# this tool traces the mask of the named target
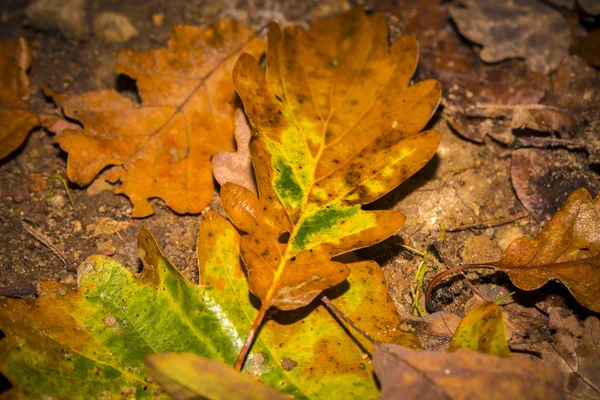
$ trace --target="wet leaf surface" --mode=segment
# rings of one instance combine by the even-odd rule
[[[179,213],[200,213],[213,198],[211,156],[219,150],[233,150],[233,102],[236,96],[230,72],[239,55],[245,52],[259,57],[263,50],[263,43],[249,27],[235,21],[221,20],[206,28],[202,28],[180,25],[173,28],[168,48],[142,53],[131,50],[121,50],[116,54],[115,70],[136,80],[140,105],[113,90],[73,94],[57,94],[52,97],[66,117],[77,120],[83,125],[83,129],[67,129],[57,134],[56,140],[69,155],[67,169],[69,179],[80,185],[88,185],[106,166],[123,165],[125,172],[114,192],[127,195],[133,204],[132,216],[141,218],[155,212],[148,199],[158,197],[165,201],[170,208]]]

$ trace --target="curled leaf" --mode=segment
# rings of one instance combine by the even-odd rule
[[[144,217],[155,212],[147,199],[157,197],[163,199],[170,208],[179,213],[200,213],[212,199],[214,190],[210,157],[220,150],[231,150],[233,146],[232,125],[235,91],[231,77],[231,70],[239,54],[246,52],[258,57],[263,51],[263,43],[248,26],[235,21],[221,20],[206,28],[179,25],[173,28],[167,49],[154,50],[144,54],[131,50],[120,50],[116,55],[115,71],[135,78],[141,101],[139,105],[113,90],[108,90],[70,95],[66,94],[54,95],[54,100],[62,109],[65,116],[77,120],[83,125],[83,129],[68,129],[57,134],[56,140],[69,155],[67,169],[69,180],[81,185],[88,185],[106,166],[123,165],[125,173],[114,192],[128,195],[133,205],[133,217]]]

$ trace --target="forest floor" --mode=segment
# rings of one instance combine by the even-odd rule
[[[446,312],[423,318],[425,286],[435,274],[447,268],[438,253],[454,264],[486,262],[499,259],[504,249],[517,237],[534,237],[575,188],[585,186],[594,196],[600,188],[599,166],[590,162],[593,146],[547,146],[547,138],[560,139],[563,144],[581,143],[600,103],[600,75],[583,52],[568,49],[558,58],[541,58],[533,45],[524,44],[521,53],[493,63],[481,61],[484,49],[472,40],[487,33],[487,24],[494,24],[494,15],[483,16],[468,8],[433,1],[367,2],[368,9],[385,11],[393,39],[404,33],[416,34],[420,45],[420,62],[414,81],[435,78],[443,82],[443,102],[427,128],[440,131],[442,139],[435,157],[412,178],[367,208],[394,209],[406,214],[406,223],[396,235],[375,246],[355,252],[360,259],[374,259],[383,267],[391,294],[409,329],[414,329],[427,349],[440,349],[449,343],[452,325],[477,304],[509,295],[502,301],[512,351],[544,353],[554,338],[548,319],[549,308],[559,307],[573,311],[579,322],[594,314],[578,305],[563,285],[553,283],[533,292],[518,291],[503,274],[489,272],[452,277],[440,284],[434,298]],[[127,197],[114,195],[108,184],[94,181],[89,187],[65,186],[57,176],[66,176],[67,154],[54,142],[53,135],[41,129],[32,133],[22,147],[0,162],[0,288],[52,279],[76,288],[77,274],[48,248],[22,228],[24,221],[41,232],[77,265],[94,253],[110,255],[134,272],[141,268],[136,249],[137,233],[145,226],[155,235],[164,252],[189,280],[198,281],[196,245],[200,216],[175,214],[159,198],[151,201],[157,213],[142,219],[131,218],[131,205]],[[119,1],[88,0],[82,25],[66,27],[58,22],[28,18],[24,12],[30,1],[14,0],[0,4],[0,39],[26,38],[32,46],[34,64],[31,73],[32,98],[30,103],[36,112],[49,115],[58,113],[54,104],[42,92],[42,84],[57,92],[76,93],[109,88],[131,90],[132,83],[114,74],[113,55],[120,47],[144,51],[165,46],[173,24],[206,25],[213,17],[232,17],[246,21],[257,30],[272,20],[308,27],[315,18],[340,13],[355,5],[353,1],[334,0],[323,2],[225,1],[221,3],[183,0]],[[122,44],[109,41],[93,30],[95,17],[106,10],[125,15],[138,33]],[[580,9],[575,12],[539,0],[540,4],[573,25],[579,34],[598,28],[598,20]],[[475,34],[464,29],[458,13],[449,13],[452,6],[473,12]],[[542,115],[530,115],[516,124],[517,106],[539,105]],[[571,118],[569,122],[553,119],[542,113],[555,109]],[[217,191],[209,207],[223,213]],[[423,273],[419,252],[430,252]],[[498,43],[487,43],[485,53],[490,54]],[[539,41],[554,51],[557,43]],[[532,138],[533,144],[526,147],[522,138]],[[532,8],[529,22],[539,16]]]

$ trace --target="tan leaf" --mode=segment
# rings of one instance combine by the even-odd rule
[[[213,173],[215,178],[221,186],[228,182],[234,183],[249,190],[255,194],[257,194],[256,182],[252,168],[252,163],[249,146],[251,136],[251,132],[244,113],[241,109],[236,111],[234,118],[234,135],[236,139],[237,148],[237,152],[229,152],[223,151],[216,154],[212,157]]]

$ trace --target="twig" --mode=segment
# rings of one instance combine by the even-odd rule
[[[43,233],[27,223],[23,219],[22,226],[25,230],[28,233],[37,240],[51,250],[53,254],[57,256],[65,265],[68,271],[73,272],[77,272],[77,266],[63,251],[53,244],[51,239]]]
[[[425,257],[425,253],[414,248],[403,244],[400,244],[400,248],[401,247],[406,250],[411,252],[422,257]]]
[[[2,287],[0,287],[0,297],[23,298],[29,296],[36,295],[36,286],[30,283],[26,284],[19,284]]]
[[[367,339],[375,345],[379,345],[380,343],[356,324],[340,310],[329,300],[327,296],[323,295],[321,298],[321,300],[326,307],[333,313],[338,317],[343,320]]]
[[[560,147],[564,147],[571,150],[580,150],[578,149],[587,150],[589,145],[584,140],[576,139],[569,139],[546,137],[517,137],[511,147],[515,148],[532,147],[537,148]]]
[[[460,225],[456,227],[446,228],[446,232],[454,232],[469,229],[484,229],[492,227],[500,226],[506,224],[528,217],[530,214],[527,212],[523,212],[521,213],[506,217],[476,223]]]

